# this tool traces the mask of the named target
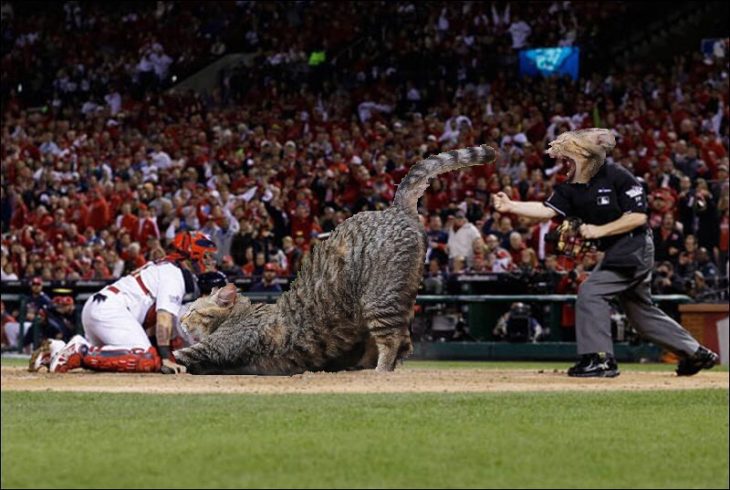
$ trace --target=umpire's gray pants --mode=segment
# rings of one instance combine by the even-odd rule
[[[630,323],[642,337],[679,355],[693,354],[700,345],[688,332],[653,303],[651,297],[651,278],[654,265],[654,247],[651,235],[647,232],[646,245],[642,252],[644,265],[632,273],[628,273],[601,269],[599,264],[586,281],[580,286],[576,303],[576,334],[578,355],[601,352],[613,353],[613,345],[611,331],[609,299],[617,297]]]

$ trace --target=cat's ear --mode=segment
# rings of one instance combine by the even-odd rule
[[[215,299],[216,303],[219,307],[223,307],[228,308],[235,304],[238,296],[236,287],[234,283],[230,283],[219,289],[215,294]]]

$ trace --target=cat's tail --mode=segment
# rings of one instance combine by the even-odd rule
[[[430,179],[439,174],[469,166],[474,166],[493,162],[496,158],[495,150],[487,145],[477,146],[450,151],[431,156],[413,165],[408,173],[399,184],[394,200],[393,205],[411,213],[417,213],[417,201],[423,194],[430,183]]]

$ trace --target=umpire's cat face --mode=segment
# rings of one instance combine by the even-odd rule
[[[200,298],[191,304],[189,308],[181,319],[181,325],[191,334],[198,339],[202,339],[213,333],[230,314],[234,306],[239,302],[246,302],[250,305],[250,301],[246,298],[238,296],[235,285],[228,284],[222,288],[213,290],[209,296]]]

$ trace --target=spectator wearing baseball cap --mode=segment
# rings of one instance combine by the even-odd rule
[[[30,327],[37,317],[40,321],[45,320],[46,312],[53,304],[52,300],[47,294],[43,292],[43,279],[39,276],[34,276],[30,282],[31,287],[31,291],[30,295],[26,297],[26,332],[24,336],[23,345],[25,349],[34,341],[34,329]],[[41,337],[45,337],[45,332],[41,331]]]
[[[72,296],[68,295],[61,295],[53,298],[53,303],[52,307],[48,308],[45,325],[43,329],[44,337],[54,339],[61,339],[67,342],[76,334],[75,302]]]
[[[48,307],[52,302],[51,298],[47,294],[43,292],[43,279],[39,276],[34,276],[31,281],[31,293],[27,300],[27,303],[33,305],[36,311],[40,311]]]
[[[252,292],[266,292],[281,293],[282,289],[279,284],[275,282],[278,274],[278,268],[276,264],[272,262],[269,262],[264,265],[264,273],[261,281],[254,284],[249,291]]]

